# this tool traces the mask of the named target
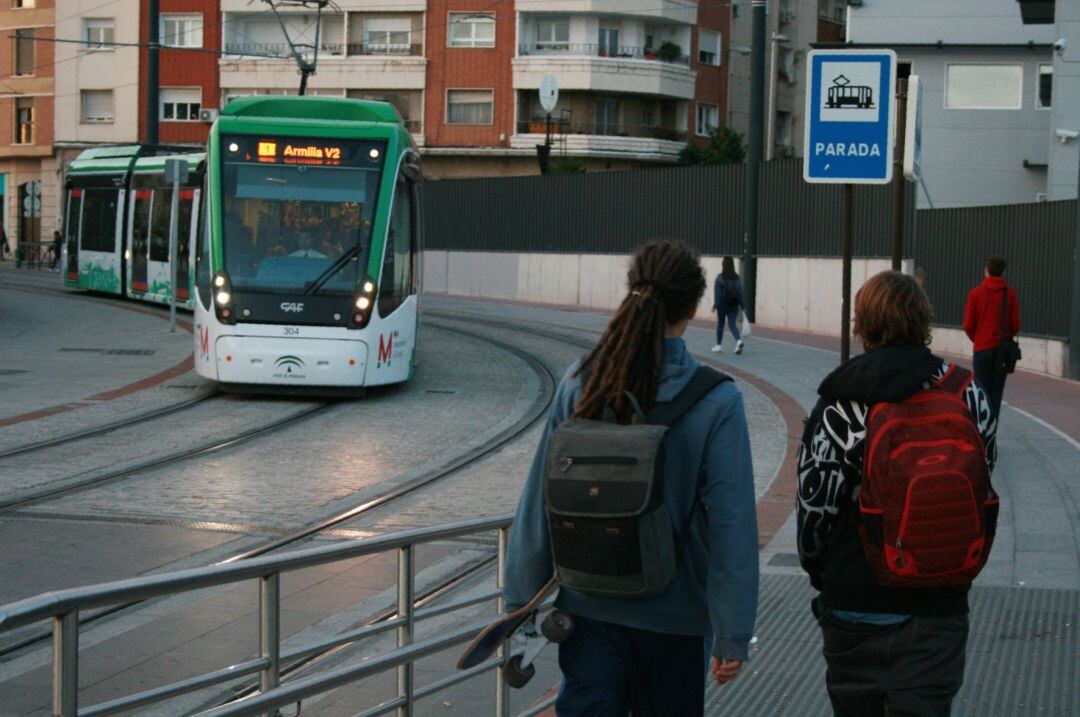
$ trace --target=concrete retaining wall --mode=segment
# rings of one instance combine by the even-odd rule
[[[425,291],[465,296],[614,309],[624,297],[628,255],[426,251],[423,260]],[[759,297],[756,320],[763,326],[839,336],[841,265],[840,259],[784,258],[760,258],[758,264]],[[1062,378],[1068,365],[1067,349],[1063,341],[1023,337],[1019,339],[1024,358],[1019,367]],[[931,348],[942,353],[969,355],[972,347],[961,330],[936,327]],[[890,267],[889,260],[855,259],[852,266],[853,295],[867,278]],[[708,256],[702,260],[710,286],[698,310],[698,317],[709,317],[712,302],[711,283],[720,270],[721,257]]]

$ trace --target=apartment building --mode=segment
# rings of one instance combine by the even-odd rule
[[[56,12],[54,0],[0,0],[0,106],[0,204],[3,208],[0,217],[12,249],[17,243],[47,241],[54,225],[57,190],[57,173],[52,148],[56,66],[54,47]]]
[[[1053,40],[1052,65],[1047,72],[1041,65],[1039,76],[1039,94],[1045,97],[1050,108],[1050,120],[1046,138],[1049,148],[1046,191],[1048,200],[1061,200],[1077,198],[1080,181],[1080,3],[1063,0],[1018,0],[1025,25],[1043,26],[1052,31],[1050,35]]]
[[[221,26],[218,0],[159,0],[159,66],[158,139],[161,144],[205,144],[211,123],[216,114],[200,113],[203,108],[216,109],[220,102],[220,88],[218,80],[218,57],[215,53],[221,46]],[[147,85],[148,49],[142,48],[139,60],[139,88],[138,137],[146,138],[147,98],[144,89]],[[140,42],[148,43],[148,22],[140,21]],[[142,17],[147,18],[148,0],[140,0]]]
[[[848,0],[770,0],[767,5],[766,36],[766,121],[764,150],[766,159],[802,156],[804,133],[806,54],[816,43],[841,43],[845,40]],[[751,65],[749,51],[752,41],[752,9],[750,0],[732,0],[731,41],[734,50],[731,58],[729,107],[726,124],[745,136],[749,132],[750,84]]]
[[[317,20],[315,12],[298,7],[282,14],[290,36],[308,57],[319,42],[318,73],[309,80],[309,93],[383,99],[395,105],[423,150],[426,174],[432,177],[529,174],[538,172],[535,146],[544,141],[546,114],[539,105],[538,89],[545,75],[554,74],[560,90],[559,101],[552,113],[555,138],[553,158],[574,157],[593,169],[620,169],[675,161],[688,139],[704,140],[726,111],[726,36],[730,14],[727,7],[687,0],[523,0],[494,4],[487,0],[338,0],[335,11]],[[246,0],[221,0],[223,57],[219,60],[222,103],[242,94],[295,93],[299,79],[284,38],[278,21],[270,12],[255,12]]]
[[[956,207],[1034,202],[1048,197],[1048,164],[1054,141],[1051,116],[1059,94],[1054,86],[1056,29],[1053,24],[1025,24],[1017,0],[958,0],[946,4],[931,0],[862,0],[859,6],[848,9],[848,44],[857,47],[890,47],[897,51],[900,77],[917,74],[923,87],[921,168],[923,179],[918,195],[919,206]]]

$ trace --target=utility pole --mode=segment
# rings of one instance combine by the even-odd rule
[[[747,317],[752,323],[756,318],[756,265],[758,222],[759,181],[760,167],[763,157],[765,73],[766,0],[752,0],[752,44],[751,61],[749,135],[744,206],[744,241],[742,271],[747,303]]]
[[[146,126],[145,144],[154,145],[159,144],[159,53],[160,41],[159,0],[148,0],[148,40]]]
[[[1078,174],[1078,185],[1077,212],[1072,265],[1072,289],[1068,376],[1075,380],[1080,380],[1080,174]]]

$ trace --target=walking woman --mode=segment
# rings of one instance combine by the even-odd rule
[[[659,462],[664,509],[668,510],[675,545],[674,576],[658,593],[632,599],[606,596],[560,587],[555,606],[573,616],[576,625],[568,640],[559,645],[559,663],[564,679],[555,707],[558,716],[696,717],[703,714],[705,677],[701,660],[707,635],[713,635],[711,677],[721,684],[735,678],[746,658],[755,620],[758,583],[757,533],[750,445],[741,393],[731,381],[721,379],[695,402],[685,399],[699,366],[681,339],[707,285],[696,251],[683,242],[659,241],[640,247],[632,258],[626,295],[596,347],[569,368],[561,381],[520,500],[510,540],[504,593],[509,611],[525,605],[553,576],[553,555],[544,484],[551,435],[564,421],[611,421],[622,424],[647,423],[655,405],[690,405],[662,436],[663,449]],[[616,482],[592,488],[610,499],[619,488]],[[616,558],[600,554],[598,562],[609,565]],[[600,547],[586,541],[580,552]],[[648,549],[648,538],[642,538],[642,552]]]
[[[717,341],[711,352],[718,353],[722,351],[722,345],[725,320],[736,342],[734,353],[740,354],[744,346],[737,323],[740,310],[745,311],[745,303],[740,276],[735,270],[734,262],[732,256],[725,256],[722,261],[722,271],[715,279],[713,311],[718,313],[717,334]]]

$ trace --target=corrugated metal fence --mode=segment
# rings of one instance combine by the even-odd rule
[[[639,244],[657,238],[682,238],[709,255],[742,253],[744,165],[661,168],[621,172],[437,181],[425,185],[427,248],[452,251],[628,253]],[[1008,279],[1020,289],[1025,334],[1066,336],[1069,329],[1070,268],[1075,210],[1073,202],[962,209],[914,211],[914,191],[907,192],[906,249],[926,271],[926,284],[939,324],[959,326],[968,289],[979,282],[985,257],[996,252],[1009,258]],[[839,257],[842,228],[842,188],[831,185],[809,185],[801,179],[801,159],[768,162],[762,166],[758,256]],[[861,186],[854,193],[854,244],[856,257],[885,257],[891,254],[892,195],[889,187]]]
[[[1072,259],[1077,208],[1075,200],[1027,204],[917,211],[917,237],[914,253],[917,265],[925,272],[924,286],[933,304],[937,321],[947,325],[961,325],[967,290],[982,281],[985,257],[999,254],[1007,259],[1006,279],[1017,289],[1021,307],[1023,334],[1066,338],[1070,330]]]

